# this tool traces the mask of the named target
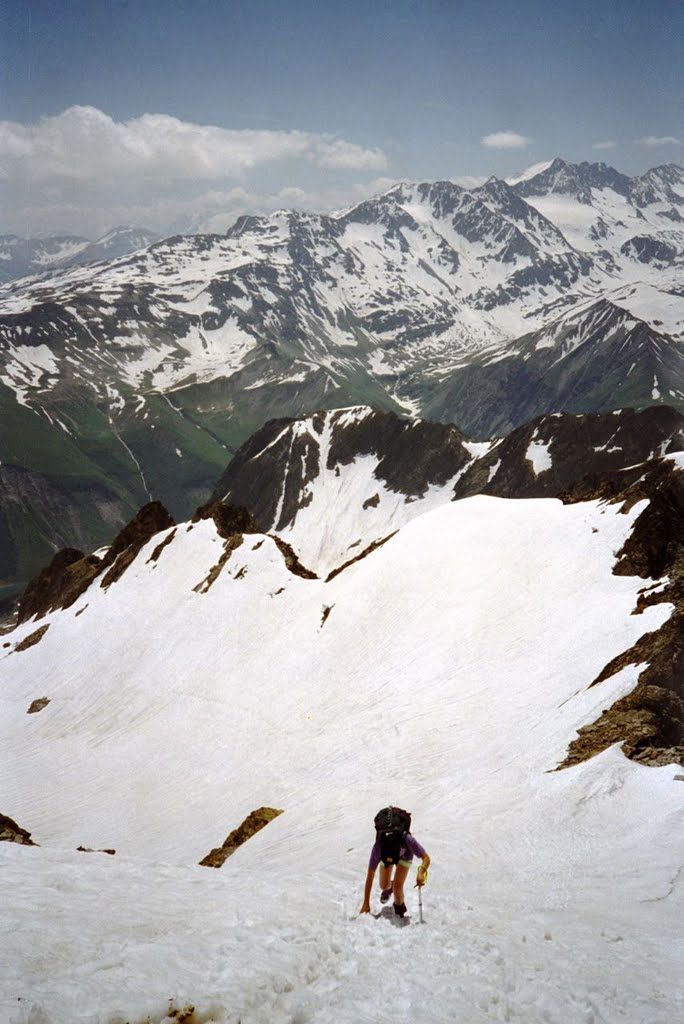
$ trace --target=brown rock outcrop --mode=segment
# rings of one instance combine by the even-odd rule
[[[674,605],[671,615],[658,630],[644,634],[634,645],[607,664],[592,685],[598,685],[628,665],[645,665],[634,690],[605,710],[597,721],[579,729],[560,768],[581,762],[616,743],[621,743],[625,755],[644,764],[657,765],[675,762],[684,763],[684,474],[678,471],[672,462],[658,461],[645,470],[644,466],[601,482],[597,488],[600,493],[587,493],[587,482],[566,500],[587,500],[592,497],[605,497],[606,488],[611,492],[609,500],[623,502],[626,510],[645,497],[649,503],[636,521],[632,531],[620,552],[613,571],[619,575],[634,575],[655,579],[667,576],[669,581],[665,587],[654,590],[646,587],[640,595],[634,613],[639,615],[646,607],[665,602]]]
[[[31,833],[17,825],[17,823],[6,815],[0,814],[0,841],[12,842],[16,844],[33,846],[37,845],[31,838]]]
[[[222,538],[227,539],[236,533],[262,533],[255,518],[245,507],[228,504],[224,504],[219,501],[214,501],[206,504],[197,509],[192,519],[193,524],[208,518],[213,519],[218,533]]]
[[[105,573],[101,584],[104,588],[119,579],[147,541],[157,533],[175,525],[174,521],[160,502],[151,502],[141,508],[134,518],[121,530],[102,558],[69,548],[64,549],[56,554],[49,565],[30,582],[19,600],[17,621],[21,623],[33,617],[40,618],[52,610],[71,607],[97,577]]]
[[[218,868],[234,853],[236,849],[264,827],[276,817],[283,813],[282,810],[266,807],[262,807],[251,812],[243,821],[238,828],[232,831],[228,836],[221,847],[215,848],[201,861],[200,865]]]

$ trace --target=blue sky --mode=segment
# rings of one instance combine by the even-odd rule
[[[684,5],[670,0],[473,2],[438,0],[374,0],[341,2],[126,0],[60,2],[12,0],[0,16],[0,230],[29,234],[60,230],[96,234],[116,222],[145,222],[155,229],[225,227],[239,212],[291,205],[317,210],[343,205],[398,179],[504,176],[558,154],[574,161],[601,159],[632,175],[664,161],[684,163],[684,94],[681,53]]]

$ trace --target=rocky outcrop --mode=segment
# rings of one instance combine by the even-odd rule
[[[39,573],[27,586],[19,601],[18,619],[20,623],[32,618],[40,618],[52,609],[59,607],[66,608],[73,604],[96,577],[102,566],[101,559],[93,555],[86,556],[83,552],[70,548],[66,548],[56,554],[48,566]]]
[[[6,815],[0,814],[0,841],[12,842],[17,844],[33,846],[37,845],[31,838],[31,833],[21,827],[12,819]]]
[[[83,594],[97,577],[102,576],[101,586],[106,587],[118,580],[150,538],[159,532],[175,525],[174,521],[161,503],[153,502],[145,505],[119,533],[101,559],[96,555],[87,555],[76,549],[66,548],[56,554],[48,566],[39,573],[28,585],[19,600],[18,611],[18,622],[22,623],[31,618],[40,618],[49,612],[58,608],[68,608]]]
[[[38,713],[50,704],[50,699],[46,697],[34,699],[27,710],[27,714],[33,714]]]
[[[665,587],[645,587],[640,595],[635,614],[654,604],[666,602],[673,605],[673,612],[660,629],[644,634],[636,644],[607,664],[592,685],[598,685],[628,665],[645,665],[632,692],[606,709],[597,721],[581,728],[560,768],[566,767],[584,760],[619,742],[626,756],[645,764],[656,765],[674,762],[684,764],[684,474],[667,460],[659,460],[647,468],[640,466],[637,478],[619,490],[618,474],[598,487],[595,497],[604,497],[606,490],[618,492],[608,495],[611,501],[623,501],[625,510],[646,497],[648,502],[618,556],[614,572],[620,575],[636,575],[650,579],[668,578]],[[586,483],[578,489],[581,501],[589,498]],[[566,495],[566,501],[577,497]]]
[[[684,415],[667,406],[655,406],[638,412],[633,409],[624,409],[616,413],[576,415],[566,414],[539,417],[513,431],[472,464],[455,484],[454,498],[461,498],[481,493],[510,498],[549,497],[570,493],[580,487],[587,494],[595,495],[603,487],[602,497],[609,497],[605,491],[614,474],[621,474],[624,468],[641,464],[659,454],[684,450]],[[625,478],[619,475],[615,479],[617,493],[625,487]]]
[[[222,846],[214,849],[201,861],[200,865],[218,868],[234,853],[236,849],[244,843],[276,817],[283,813],[282,810],[266,807],[261,807],[248,815],[239,826],[228,835]]]
[[[49,628],[49,623],[40,627],[26,636],[15,646],[14,651],[16,653],[20,653],[29,649],[39,643],[48,630]]]
[[[395,536],[397,531],[395,531],[390,534],[373,542],[358,554],[330,572],[326,578],[326,582],[329,582],[352,565],[360,561],[382,546]]]
[[[317,579],[318,575],[305,567],[301,562],[292,547],[280,538],[274,535],[271,536],[282,555],[288,570],[292,573],[304,579]]]
[[[196,510],[192,518],[193,523],[210,518],[214,521],[218,534],[226,540],[235,534],[254,533],[262,532],[254,516],[243,506],[237,506],[229,503],[225,504],[219,501],[210,501]]]
[[[175,526],[175,522],[161,502],[155,501],[145,505],[117,536],[102,560],[102,570],[105,574],[102,579],[101,585],[104,589],[120,578],[142,548],[155,534]]]

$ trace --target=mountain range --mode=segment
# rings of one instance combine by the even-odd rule
[[[631,179],[603,164],[572,164],[556,159],[542,172],[511,185],[495,178],[470,191],[448,181],[397,185],[384,194],[331,216],[282,211],[268,217],[241,217],[225,235],[177,236],[104,263],[61,270],[0,289],[0,417],[2,424],[0,539],[6,585],[28,577],[60,546],[93,547],[105,541],[149,498],[162,500],[173,515],[183,517],[206,498],[236,449],[268,420],[360,404],[453,424],[478,442],[501,436],[542,415],[560,411],[583,413],[661,404],[684,409],[684,288],[681,270],[684,257],[684,170],[671,164]]]
[[[28,276],[40,275],[69,267],[87,264],[110,259],[136,251],[159,240],[159,236],[146,229],[133,227],[117,226],[95,241],[78,236],[59,235],[42,238],[23,238],[16,235],[0,235],[0,285]]]

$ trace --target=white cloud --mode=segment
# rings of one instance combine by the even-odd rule
[[[282,160],[302,160],[320,167],[362,171],[385,169],[387,162],[385,155],[378,148],[367,148],[330,135],[300,131],[238,130],[189,123],[167,115],[149,113],[125,122],[117,122],[100,110],[87,106],[72,106],[60,114],[26,125],[8,121],[0,122],[0,177],[6,181],[94,183],[100,188],[117,185],[124,176],[130,184],[158,181],[163,183],[216,180],[241,177],[252,168]]]
[[[387,160],[383,152],[377,148],[371,149],[365,149],[356,144],[340,139],[332,141],[322,141],[317,143],[315,147],[316,155],[316,163],[321,167],[361,171],[362,170],[384,170],[387,166]]]
[[[481,145],[488,148],[497,149],[521,149],[527,147],[533,140],[515,132],[508,130],[504,130],[484,136],[481,140]]]
[[[649,147],[654,147],[664,145],[680,145],[681,141],[677,138],[672,136],[665,136],[659,137],[651,135],[638,139],[637,142],[642,145]]]
[[[617,145],[617,143],[611,140],[602,141],[593,143],[591,149],[599,151],[605,151],[614,149]]]

